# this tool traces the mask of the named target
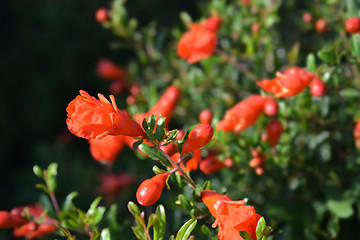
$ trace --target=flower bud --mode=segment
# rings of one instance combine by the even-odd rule
[[[101,8],[96,11],[96,16],[95,14],[96,20],[100,23],[102,23],[110,20],[109,14],[107,9],[105,8]]]
[[[264,174],[265,170],[265,167],[263,166],[259,167],[258,166],[255,170],[255,173],[260,176]]]
[[[274,119],[267,125],[266,129],[268,138],[268,141],[273,148],[277,143],[283,131],[283,129],[282,125],[280,121],[276,119]]]
[[[252,24],[251,28],[251,32],[254,34],[258,33],[260,29],[260,24],[256,22]]]
[[[257,156],[259,157],[254,157],[254,158],[250,160],[249,165],[252,168],[256,168],[260,167],[264,164],[265,160],[264,156]]]
[[[124,78],[125,74],[125,71],[119,67],[112,61],[108,59],[100,59],[97,64],[97,74],[100,78],[112,80],[117,79]]]
[[[214,132],[212,127],[208,124],[200,124],[191,130],[186,141],[185,142],[182,149],[182,154],[192,152],[197,149],[204,146],[205,145],[212,139],[213,135]]]
[[[308,12],[305,12],[302,17],[303,22],[308,23],[310,23],[313,19],[312,14]]]
[[[316,97],[321,97],[325,95],[326,91],[326,84],[318,77],[314,77],[314,78],[310,86],[310,90],[312,95]]]
[[[199,115],[199,121],[204,124],[211,124],[213,116],[211,110],[209,109],[204,109]]]
[[[217,32],[221,24],[222,20],[218,17],[210,17],[200,24],[203,27],[215,33]]]
[[[165,187],[166,181],[169,175],[168,171],[167,173],[160,174],[153,177],[142,182],[137,191],[136,195],[137,201],[138,201],[140,205],[147,206],[151,205],[158,201],[161,195],[163,188]]]
[[[125,91],[126,87],[126,82],[122,79],[118,79],[120,80],[115,80],[111,82],[109,87],[109,91],[111,94],[118,95]]]
[[[275,99],[271,97],[269,97],[266,101],[264,105],[264,113],[269,116],[273,116],[277,114],[278,110],[278,105]]]
[[[324,19],[320,19],[316,21],[315,26],[316,31],[320,33],[325,33],[329,30],[327,26],[327,21]]]
[[[351,17],[346,21],[345,26],[345,28],[347,32],[352,33],[356,33],[360,32],[360,18],[358,17]]]
[[[354,128],[354,133],[353,131],[354,138],[359,139],[360,139],[360,120],[358,120],[357,123]]]
[[[253,149],[251,153],[252,156],[255,157],[259,157],[261,155],[259,150],[255,149]]]

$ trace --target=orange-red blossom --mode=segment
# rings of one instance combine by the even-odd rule
[[[310,73],[303,69],[298,67],[292,67],[288,69],[283,73],[277,72],[276,78],[272,79],[265,79],[261,81],[257,82],[257,85],[262,88],[267,92],[272,93],[278,98],[283,98],[290,97],[294,96],[298,94],[306,88],[317,75]]]
[[[217,38],[216,34],[221,22],[221,19],[217,17],[213,17],[208,19],[204,22],[200,24],[192,24],[189,26],[190,30],[182,36],[178,44],[177,51],[180,58],[187,59],[189,64],[195,63],[203,59],[210,57],[214,52],[216,48],[217,44]]]
[[[188,137],[184,143],[182,150],[182,154],[186,154],[187,153],[192,152],[197,149],[202,147],[208,143],[212,138],[214,132],[212,127],[208,124],[200,124],[193,128],[189,133]]]
[[[215,217],[215,221],[212,226],[214,228],[218,226],[219,230],[218,234],[219,240],[243,240],[238,231],[246,231],[250,236],[253,240],[257,240],[256,234],[256,230],[257,224],[261,216],[255,212],[254,207],[245,204],[245,202],[241,200],[239,201],[234,201],[225,195],[214,192],[210,190],[206,190],[201,193],[202,200],[209,210],[212,216]]]
[[[269,97],[264,97],[255,94],[244,100],[238,103],[233,107],[227,111],[225,115],[223,120],[218,123],[215,130],[222,130],[226,132],[233,131],[236,133],[238,133],[242,131],[248,127],[254,124],[262,112],[264,111],[265,103],[272,99]]]
[[[147,136],[140,125],[130,118],[126,111],[118,109],[113,95],[110,95],[111,103],[101,94],[98,94],[99,100],[89,95],[87,92],[80,90],[80,95],[70,102],[66,110],[68,112],[66,121],[68,128],[74,135],[87,139],[93,139],[95,138],[100,139],[108,135],[123,135],[135,137],[136,136]]]

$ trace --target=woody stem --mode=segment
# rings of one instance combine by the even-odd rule
[[[168,154],[163,151],[157,143],[154,143],[154,144],[159,151],[171,162],[184,177],[190,185],[191,187],[195,189],[196,188],[196,184],[194,182],[182,169]]]

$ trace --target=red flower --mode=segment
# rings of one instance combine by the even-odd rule
[[[112,61],[108,59],[100,59],[97,64],[97,73],[100,78],[112,80],[117,79],[124,79],[126,76],[126,72],[118,66]]]
[[[100,175],[99,179],[100,185],[97,189],[97,192],[102,195],[106,195],[108,202],[113,202],[114,199],[117,194],[121,191],[129,186],[133,183],[135,179],[133,175],[128,173],[113,174],[107,173],[108,174],[104,174]]]
[[[171,119],[172,114],[175,107],[180,97],[181,93],[179,88],[173,85],[169,87],[168,87],[165,92],[158,101],[148,112],[134,115],[134,119],[140,124],[141,124],[144,118],[148,118],[152,115],[160,116],[160,114],[164,117],[166,117],[165,126],[167,127]]]
[[[216,48],[217,42],[216,32],[221,22],[220,18],[210,18],[203,23],[198,25],[199,24],[191,24],[188,32],[183,35],[178,44],[177,51],[180,58],[187,59],[189,64],[195,63],[203,59],[210,57],[214,52]]]
[[[325,33],[329,31],[329,29],[327,25],[328,25],[326,20],[324,19],[318,19],[315,24],[315,28],[317,32],[321,33]]]
[[[96,138],[100,139],[108,135],[125,135],[134,137],[137,136],[144,136],[146,135],[141,126],[131,119],[126,111],[117,109],[114,96],[110,95],[111,103],[101,94],[98,94],[99,100],[89,95],[87,92],[80,90],[80,95],[70,102],[66,110],[68,111],[66,123],[69,129],[74,135],[87,139],[92,139]]]
[[[347,20],[345,24],[346,31],[350,33],[356,33],[360,32],[360,18],[358,17],[351,17],[348,19]]]
[[[0,229],[9,228],[13,228],[13,227],[27,223],[29,220],[22,215],[22,210],[20,211],[10,211],[12,212],[4,211],[0,211]]]
[[[267,139],[272,147],[274,147],[277,143],[283,131],[283,129],[282,125],[280,121],[276,119],[274,119],[267,125],[266,129],[267,133]]]
[[[199,117],[199,121],[204,124],[211,124],[213,116],[211,110],[209,109],[204,109],[204,110],[200,112]]]
[[[256,230],[257,224],[261,216],[255,212],[254,207],[246,205],[244,201],[234,201],[225,195],[219,194],[214,192],[210,190],[206,190],[201,193],[202,196],[202,200],[209,210],[212,215],[216,219],[212,226],[215,227],[219,226],[219,230],[218,234],[219,240],[243,240],[238,231],[245,231],[249,234],[252,239],[257,240],[256,235]]]
[[[278,105],[276,101],[276,100],[271,97],[270,96],[266,102],[265,101],[264,109],[264,113],[269,116],[273,116],[277,114],[278,110]]]
[[[225,159],[225,161],[221,161],[217,158],[216,153],[209,153],[208,156],[201,161],[199,167],[202,172],[208,175],[219,171],[225,167],[231,167],[233,164],[233,160],[230,158]]]
[[[277,77],[271,80],[267,79],[257,82],[257,85],[262,88],[266,91],[274,94],[278,98],[292,97],[298,94],[305,89],[316,75],[310,73],[305,70],[298,67],[291,67],[283,73],[277,72]]]
[[[111,136],[113,135],[109,135],[101,139],[91,139],[89,140],[90,148],[90,152],[94,158],[97,161],[105,164],[114,162],[121,151],[125,145],[124,139],[124,135]]]
[[[107,9],[105,8],[101,8],[96,11],[96,15],[95,16],[97,21],[101,23],[105,22],[110,20],[109,14]]]
[[[204,146],[212,139],[213,135],[213,128],[208,124],[200,124],[191,130],[188,136],[188,137],[183,145],[182,151],[182,155],[193,151]]]
[[[200,149],[196,149],[193,153],[194,154],[192,158],[188,159],[185,163],[181,162],[180,161],[180,153],[176,153],[172,154],[171,158],[177,163],[179,163],[181,168],[184,172],[188,172],[195,171],[198,169],[199,163],[201,160],[201,153]],[[173,164],[172,165],[175,167]]]
[[[137,201],[138,201],[140,205],[147,206],[151,205],[158,201],[161,195],[162,191],[165,186],[166,182],[166,178],[167,179],[169,175],[168,171],[167,173],[159,174],[153,177],[142,182],[137,191],[136,195]]]
[[[360,120],[358,120],[354,128],[353,134],[354,136],[354,138],[359,139],[360,139]]]
[[[236,105],[226,112],[224,119],[217,124],[216,130],[222,130],[226,132],[233,131],[236,133],[238,133],[250,126],[254,124],[260,115],[264,110],[264,105],[268,98],[265,98],[259,95],[253,95],[248,98],[236,104]]]

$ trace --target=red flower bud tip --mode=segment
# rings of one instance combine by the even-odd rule
[[[97,64],[97,74],[100,78],[112,80],[125,78],[126,74],[126,72],[115,64],[114,62],[108,59],[100,59]]]
[[[121,79],[117,80],[115,80],[111,82],[109,87],[109,91],[111,94],[118,95],[125,91],[126,87],[126,82]]]
[[[320,78],[316,76],[313,80],[310,86],[310,90],[312,95],[316,97],[321,97],[325,95],[326,91],[326,85]]]
[[[167,173],[164,173],[157,175],[150,179],[148,179],[142,182],[137,191],[136,196],[137,200],[140,205],[147,206],[151,205],[158,201],[161,195],[163,188],[165,187],[166,181],[169,175],[168,171]]]
[[[256,213],[254,207],[245,204],[245,202],[241,200],[239,201],[234,201],[230,198],[225,195],[214,192],[210,190],[206,190],[201,193],[202,200],[209,210],[212,216],[216,219],[212,226],[214,228],[218,226],[219,228],[218,236],[219,240],[240,240],[242,239],[238,231],[246,231],[252,239],[256,240],[256,233],[257,223],[261,217],[260,215]]]
[[[315,26],[316,31],[320,33],[325,33],[329,30],[327,26],[327,21],[324,19],[320,19],[316,21]]]
[[[354,133],[353,131],[354,138],[359,139],[360,139],[360,120],[358,120],[354,128]]]
[[[212,127],[208,124],[200,124],[191,130],[186,141],[185,142],[182,149],[182,154],[185,154],[193,151],[204,146],[212,139],[213,135],[214,132]]]
[[[312,14],[308,12],[307,12],[303,14],[302,18],[303,22],[308,23],[310,23],[313,19]]]
[[[210,17],[200,24],[203,27],[215,33],[217,33],[218,30],[221,24],[222,20],[218,17]]]
[[[137,97],[141,90],[141,86],[138,84],[134,84],[130,87],[129,91],[131,95]]]
[[[288,69],[283,73],[277,72],[277,77],[271,80],[267,79],[257,82],[257,85],[262,88],[266,91],[274,94],[278,98],[292,97],[298,94],[306,88],[311,82],[315,75],[310,73],[305,70],[298,67],[292,67]]]
[[[360,32],[360,18],[358,17],[351,17],[346,21],[345,26],[345,28],[347,32],[352,33],[356,33]]]
[[[257,156],[259,157],[254,157],[254,158],[250,160],[249,165],[252,168],[257,168],[263,165],[265,161],[265,158],[262,156]]]
[[[264,174],[265,172],[265,167],[263,166],[259,167],[258,166],[255,170],[255,173],[260,176]]]
[[[260,29],[260,24],[258,23],[253,23],[251,27],[251,32],[254,34],[258,33]]]
[[[227,111],[225,115],[223,120],[219,122],[216,126],[216,130],[222,130],[226,132],[233,131],[236,133],[238,133],[242,131],[248,127],[254,124],[260,115],[264,110],[264,104],[267,98],[265,98],[259,95],[253,95],[248,98],[238,103],[233,107]]]
[[[185,133],[184,130],[180,129],[178,132],[177,137],[176,135],[176,140],[180,140],[184,137]]]
[[[269,116],[273,116],[277,114],[278,112],[278,106],[277,102],[274,98],[270,97],[266,100],[266,101],[264,105],[264,113]]]
[[[215,32],[206,28],[200,24],[191,24],[189,31],[182,36],[178,44],[177,49],[178,56],[181,58],[186,59],[189,64],[195,63],[203,59],[209,58],[215,51],[217,44],[217,37]]]
[[[110,20],[109,14],[107,9],[105,8],[101,8],[96,11],[96,15],[95,16],[97,21],[101,23],[105,22]]]
[[[276,119],[274,119],[267,125],[266,129],[269,143],[273,148],[277,143],[283,131],[283,129],[282,125],[280,121]]]
[[[255,157],[259,157],[261,155],[259,150],[255,149],[253,149],[251,153],[252,156]]]
[[[109,202],[113,202],[114,199],[116,195],[124,189],[128,187],[133,183],[135,179],[133,175],[128,173],[113,174],[108,173],[100,175],[98,179],[101,185],[97,188],[97,192],[102,195],[106,195],[107,199]]]
[[[137,99],[136,101],[136,97],[135,97],[131,95],[126,98],[126,102],[128,105],[132,105],[136,103]],[[134,117],[136,120],[135,116]]]
[[[219,171],[225,167],[225,163],[221,161],[219,161],[216,155],[208,155],[206,158],[201,161],[199,167],[202,172],[208,175]]]
[[[87,139],[92,139],[96,138],[100,139],[108,135],[123,135],[135,137],[136,136],[147,136],[140,125],[130,118],[126,111],[118,109],[113,95],[110,95],[111,103],[101,94],[98,94],[99,100],[89,95],[87,92],[80,90],[80,95],[70,102],[66,110],[68,114],[66,122],[69,130],[75,135]]]
[[[204,109],[204,110],[200,112],[199,117],[199,121],[204,124],[211,124],[213,116],[211,110],[209,109]]]

